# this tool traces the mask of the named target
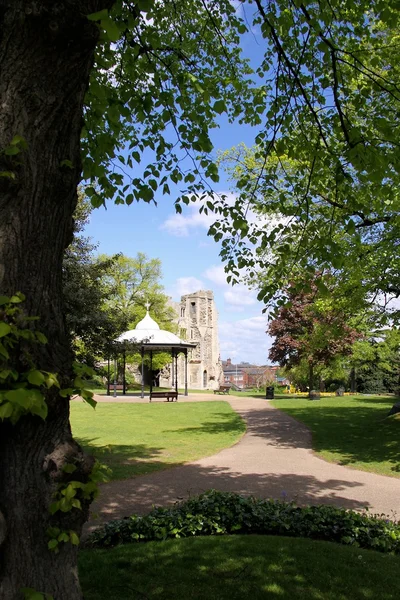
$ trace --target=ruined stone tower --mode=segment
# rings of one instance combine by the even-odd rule
[[[216,389],[222,381],[223,375],[220,357],[218,331],[218,315],[212,291],[200,291],[182,296],[180,302],[172,303],[177,313],[177,320],[179,328],[178,334],[181,339],[193,343],[197,343],[196,347],[188,353],[188,388],[193,389]],[[184,360],[182,356],[178,360],[178,387],[184,387]],[[171,386],[171,368],[164,370],[160,378],[160,386]]]

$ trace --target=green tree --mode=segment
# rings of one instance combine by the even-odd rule
[[[38,327],[46,334],[48,344],[30,342],[19,335],[15,309],[1,310],[3,345],[7,342],[11,353],[2,357],[0,388],[2,419],[0,426],[0,596],[9,600],[20,598],[22,586],[51,594],[57,599],[79,600],[81,596],[76,566],[77,550],[76,543],[88,514],[90,499],[74,485],[85,486],[91,476],[92,462],[73,439],[69,422],[69,398],[60,395],[57,387],[42,373],[56,373],[62,389],[71,387],[73,357],[63,315],[62,268],[65,248],[71,243],[78,185],[82,178],[93,182],[86,190],[95,206],[109,199],[129,204],[135,200],[153,201],[157,190],[168,195],[170,181],[180,185],[185,203],[200,189],[204,189],[203,176],[218,180],[217,169],[209,153],[212,149],[209,132],[218,114],[226,113],[230,120],[243,109],[255,123],[261,119],[252,107],[263,99],[260,93],[255,100],[246,92],[248,67],[239,59],[238,30],[244,29],[230,1],[208,2],[183,0],[159,2],[140,0],[136,3],[123,0],[38,0],[34,2],[0,0],[0,294],[15,300],[17,290],[25,294],[25,313],[39,318],[38,323],[28,320],[26,329]],[[37,398],[42,393],[46,403],[40,406],[42,417],[33,414],[29,403],[16,423],[9,421],[10,406],[14,415],[21,414],[8,398]],[[80,507],[49,513],[55,494],[70,494],[75,488]],[[56,529],[73,533],[73,543],[62,542],[58,553],[48,550],[49,532]],[[35,368],[27,392],[11,393],[13,386],[22,384],[28,358]],[[129,167],[134,176],[124,175]]]
[[[150,259],[143,253],[139,253],[133,258],[120,254],[114,259],[105,255],[100,255],[99,260],[100,265],[108,261],[111,265],[105,270],[103,282],[106,290],[104,305],[114,315],[115,331],[115,336],[127,330],[135,327],[138,322],[145,316],[147,302],[151,307],[152,313],[162,329],[173,330],[174,326],[175,313],[172,306],[168,304],[168,298],[163,292],[163,288],[160,282],[162,278],[161,261],[157,259]]]
[[[217,200],[214,207],[225,215],[211,231],[217,239],[223,239],[223,256],[233,280],[239,279],[241,269],[264,273],[259,298],[269,301],[290,278],[294,272],[336,269],[350,290],[361,287],[372,295],[382,292],[399,296],[399,147],[396,132],[399,126],[400,90],[399,49],[398,38],[400,14],[395,0],[373,2],[345,0],[296,2],[256,0],[253,26],[259,28],[264,41],[264,51],[258,69],[266,99],[265,126],[257,137],[257,147],[246,156],[234,173],[238,198],[234,206]],[[250,209],[258,218],[248,219]]]
[[[399,393],[400,373],[400,334],[398,328],[379,330],[369,334],[364,340],[357,341],[354,345],[353,354],[350,360],[350,365],[354,369],[357,386],[357,391],[371,393],[375,392],[380,393],[384,392]]]
[[[286,300],[284,305],[278,309],[276,316],[269,324],[268,333],[275,338],[269,353],[269,358],[283,367],[289,368],[298,367],[297,378],[305,377],[304,372],[306,365],[308,370],[308,386],[310,391],[315,388],[315,370],[330,366],[340,356],[350,355],[352,351],[352,345],[361,335],[348,323],[349,319],[343,307],[338,306],[329,297],[323,298],[319,295],[317,285],[312,281],[308,285],[303,282],[304,288],[300,293],[295,285],[289,286],[286,290]]]
[[[81,189],[78,193],[78,202],[74,216],[74,225],[73,240],[66,250],[63,262],[63,285],[64,307],[66,326],[70,336],[75,357],[94,367],[96,358],[108,355],[110,342],[116,337],[115,325],[113,317],[114,313],[105,306],[108,295],[108,287],[103,283],[106,276],[118,257],[105,257],[101,260],[95,257],[96,245],[88,238],[84,236],[83,232],[93,208]]]
[[[103,274],[103,287],[105,291],[103,309],[110,319],[113,325],[113,339],[123,332],[134,328],[145,315],[149,306],[151,315],[162,329],[177,333],[176,314],[166,295],[160,282],[162,278],[161,259],[150,259],[143,253],[139,253],[133,258],[121,254],[114,258],[101,255],[98,260],[100,265],[108,262],[109,266]],[[164,352],[154,353],[152,365],[154,371],[162,368],[171,361],[171,356]],[[125,356],[128,364],[141,364],[141,354],[131,351]],[[150,359],[146,355],[145,360],[146,366],[150,367]]]

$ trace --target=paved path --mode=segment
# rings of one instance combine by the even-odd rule
[[[326,462],[316,457],[311,450],[311,436],[309,430],[289,416],[274,408],[266,400],[229,396],[218,398],[226,401],[247,421],[247,432],[237,444],[214,455],[188,464],[128,480],[111,482],[102,486],[99,497],[93,506],[93,512],[99,516],[89,524],[90,528],[98,527],[102,522],[136,513],[143,514],[149,511],[153,505],[168,506],[179,500],[212,488],[265,498],[273,498],[294,500],[300,504],[313,504],[324,503],[358,510],[368,506],[370,512],[400,517],[400,479],[363,472]],[[216,395],[190,395],[189,401],[202,401],[217,400]],[[126,398],[125,401],[144,401],[138,398]]]

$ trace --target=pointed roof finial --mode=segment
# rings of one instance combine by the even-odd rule
[[[147,302],[146,300],[145,305],[147,312],[149,312],[150,306],[151,306],[148,300]]]

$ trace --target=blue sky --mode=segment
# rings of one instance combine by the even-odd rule
[[[196,206],[183,206],[182,215],[175,214],[174,203],[179,194],[171,185],[171,196],[163,197],[160,193],[156,194],[157,207],[153,204],[135,203],[130,206],[107,204],[107,208],[101,208],[93,211],[86,233],[99,243],[98,252],[110,254],[121,252],[128,256],[134,256],[139,252],[144,252],[149,258],[161,258],[165,292],[175,300],[179,300],[181,295],[202,289],[213,290],[219,316],[219,331],[221,358],[260,364],[269,363],[268,350],[272,342],[266,334],[267,317],[262,313],[263,305],[256,300],[256,291],[240,286],[231,286],[227,284],[222,262],[219,256],[220,246],[207,236],[207,230],[215,218],[199,213]],[[212,135],[215,151],[227,149],[242,142],[251,146],[258,131],[238,124],[229,124],[221,117],[219,129],[213,130]],[[252,32],[246,39],[246,54],[251,58],[261,53],[256,37]],[[211,184],[215,192],[229,192],[229,185],[222,172],[220,184]]]

